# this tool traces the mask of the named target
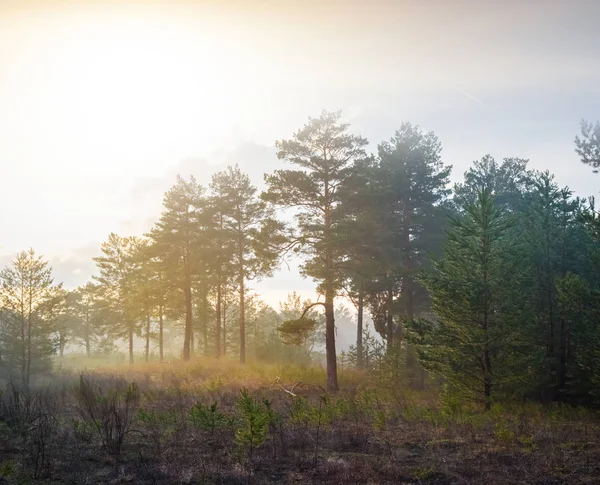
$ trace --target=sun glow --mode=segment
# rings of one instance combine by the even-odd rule
[[[19,231],[5,250],[10,252],[26,247],[40,234],[46,235],[43,243],[35,245],[46,253],[99,240],[108,232],[122,230],[120,225],[131,219],[144,220],[144,210],[137,210],[131,194],[151,178],[170,181],[184,159],[211,159],[236,137],[273,141],[273,134],[262,129],[271,115],[266,99],[273,93],[266,80],[273,80],[270,60],[249,41],[242,24],[234,27],[222,12],[183,10],[137,5],[90,3],[60,7],[59,3],[38,4],[23,2],[12,10],[0,1],[0,170],[10,174],[12,192],[0,191],[0,204],[15,206],[2,222],[14,226],[27,217],[30,222]],[[27,193],[27,199],[15,205],[12,193]]]
[[[28,122],[43,124],[44,141],[57,152],[69,151],[69,156],[58,157],[63,168],[92,175],[99,174],[133,172],[149,175],[164,173],[165,160],[174,163],[183,157],[203,154],[218,146],[237,125],[230,113],[240,113],[242,118],[253,110],[251,93],[260,89],[260,60],[244,48],[231,32],[196,23],[194,28],[160,15],[136,16],[87,11],[58,15],[56,22],[27,23],[29,28],[22,30],[24,47],[17,69],[29,70],[21,78],[27,79],[29,96],[14,101],[16,110],[23,118],[35,110],[36,116],[28,116]]]

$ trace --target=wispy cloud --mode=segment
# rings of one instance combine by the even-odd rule
[[[453,84],[450,86],[456,91],[468,98],[480,104],[484,104],[483,101],[474,96],[467,92],[461,89],[457,86]]]

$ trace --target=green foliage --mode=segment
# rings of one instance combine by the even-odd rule
[[[497,422],[496,427],[494,433],[495,438],[499,441],[506,445],[510,445],[514,442],[515,438],[515,433],[505,424],[501,422]]]
[[[233,419],[219,411],[217,402],[212,403],[210,406],[198,401],[190,410],[189,414],[190,422],[196,427],[210,431],[211,435],[214,434],[215,429],[228,427],[232,425],[232,420]]]
[[[600,123],[596,122],[595,125],[582,119],[581,126],[581,139],[578,135],[575,139],[576,152],[581,158],[582,163],[589,165],[593,168],[593,173],[598,173],[598,169],[600,168]]]
[[[138,422],[147,425],[172,426],[177,425],[177,417],[173,411],[162,411],[139,408],[136,418]]]
[[[511,359],[519,349],[520,331],[519,323],[525,315],[524,306],[520,303],[525,295],[519,289],[523,276],[516,240],[510,238],[514,222],[495,206],[493,197],[489,191],[479,192],[477,201],[464,203],[463,214],[452,219],[443,259],[436,261],[434,271],[422,279],[430,293],[436,320],[411,322],[410,340],[417,345],[419,356],[424,366],[444,379],[457,391],[462,392],[466,398],[483,403],[486,409],[490,409],[495,393],[504,387],[517,368],[517,363]]]
[[[61,284],[55,284],[52,275],[52,269],[47,261],[30,249],[19,253],[9,266],[0,271],[0,354],[2,358],[0,365],[11,379],[20,379],[25,386],[29,386],[31,375],[51,371],[50,356],[55,353],[58,347],[56,332],[58,328],[60,308],[64,301],[65,294]]]
[[[235,433],[235,442],[246,454],[249,462],[251,461],[254,451],[266,441],[274,415],[270,403],[260,402],[253,398],[245,388],[240,393],[237,402],[237,407],[240,418],[239,425]]]
[[[12,460],[3,460],[0,464],[0,479],[7,479],[14,475],[16,472],[18,464]]]
[[[302,266],[302,272],[319,282],[319,290],[325,297],[327,372],[327,388],[335,392],[338,388],[335,347],[334,300],[343,278],[342,264],[345,254],[343,241],[338,236],[337,228],[342,220],[343,187],[349,182],[351,165],[365,158],[366,139],[348,133],[349,124],[341,122],[341,112],[323,112],[319,118],[310,118],[307,124],[293,135],[293,139],[277,141],[278,157],[296,166],[294,170],[277,170],[264,178],[269,188],[262,195],[263,199],[278,206],[295,209],[295,219],[299,232],[290,236],[293,247],[305,257]]]
[[[84,421],[77,419],[72,419],[72,429],[74,437],[78,440],[87,443],[91,442],[96,432],[96,424],[88,421]]]
[[[283,342],[287,345],[303,346],[308,339],[315,330],[317,326],[316,320],[307,318],[301,318],[299,319],[287,320],[277,327],[277,330]]]

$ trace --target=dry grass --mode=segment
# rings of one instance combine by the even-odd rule
[[[140,395],[136,416],[117,459],[94,433],[94,424],[75,412],[76,394],[65,385],[42,392],[54,392],[56,430],[45,447],[46,469],[36,479],[44,483],[229,484],[243,483],[416,484],[600,484],[600,423],[595,412],[564,407],[544,408],[531,404],[505,408],[497,406],[487,415],[455,405],[441,405],[433,393],[416,393],[357,372],[345,371],[341,378],[342,392],[331,397],[320,387],[325,378],[323,369],[253,364],[242,366],[232,361],[200,359],[185,363],[180,362],[127,366],[100,366],[87,376],[108,396],[124,382],[136,382]],[[8,483],[27,483],[33,479],[34,443],[21,438],[0,409],[0,476]],[[268,432],[252,442],[251,456],[241,437],[251,422],[268,424]],[[249,388],[258,417],[250,417],[239,409],[238,399],[242,388]],[[77,385],[78,376],[72,375],[70,385]],[[273,411],[266,419],[267,408]]]

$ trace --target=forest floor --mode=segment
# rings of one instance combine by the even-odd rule
[[[326,380],[322,369],[222,362],[201,359],[186,363],[155,363],[93,368],[81,377],[78,371],[64,370],[50,382],[40,383],[28,393],[8,384],[0,400],[0,483],[95,484],[265,484],[270,483],[335,484],[600,484],[600,416],[594,411],[563,406],[545,407],[529,404],[506,407],[496,406],[488,413],[466,408],[457,402],[440,402],[435,393],[415,392],[398,383],[394,376],[373,376],[343,369],[340,376],[341,392],[329,396],[320,385]],[[246,399],[241,391],[248,388]]]

